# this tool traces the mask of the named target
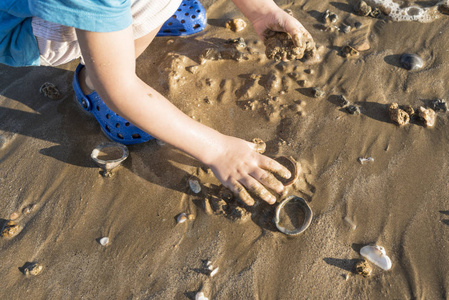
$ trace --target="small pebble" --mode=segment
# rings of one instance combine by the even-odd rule
[[[190,188],[193,193],[198,194],[201,192],[201,185],[199,181],[199,179],[194,176],[193,176],[189,179],[188,183]]]
[[[344,33],[349,33],[351,30],[351,26],[347,25],[343,25],[340,27],[340,31]]]
[[[245,21],[242,19],[232,19],[226,23],[226,28],[227,28],[235,32],[239,32],[243,30],[247,25]]]
[[[374,162],[374,158],[370,157],[366,158],[360,157],[359,156],[358,161],[362,164],[366,162]]]
[[[354,47],[347,45],[348,46],[344,46],[341,51],[342,55],[342,56],[346,57],[350,57],[357,56],[359,55],[359,51],[354,48]]]
[[[24,266],[23,273],[26,275],[31,275],[35,276],[39,274],[42,270],[43,268],[44,267],[36,263],[32,263],[25,267]]]
[[[354,25],[355,28],[357,29],[361,28],[363,24],[360,22],[355,22]]]
[[[400,63],[402,66],[404,68],[408,70],[417,70],[422,68],[424,64],[424,63],[421,57],[415,54],[414,54],[404,53],[406,54],[402,54],[400,58]]]
[[[410,118],[409,114],[405,111],[399,108],[398,104],[396,103],[392,103],[389,107],[389,112],[390,120],[391,120],[401,126],[404,125],[408,124],[410,120]]]
[[[426,127],[433,127],[435,124],[436,120],[436,116],[435,111],[429,108],[427,109],[421,106],[418,109],[418,113],[419,117],[423,120]]]
[[[9,221],[5,222],[1,230],[0,235],[2,237],[6,237],[11,238],[15,236],[21,231],[22,227],[14,222],[15,221]]]
[[[217,273],[219,269],[219,267],[218,267],[214,269],[210,272],[209,276],[211,277],[214,277]]]
[[[354,7],[354,11],[355,11],[357,15],[364,16],[368,16],[371,12],[372,8],[364,1],[359,1]]]
[[[108,237],[104,237],[100,239],[99,242],[102,246],[104,246],[108,245],[110,241]]]
[[[354,105],[350,105],[346,107],[347,112],[353,115],[360,115],[360,108]]]
[[[315,98],[320,98],[324,96],[325,94],[325,92],[319,88],[315,87],[313,88],[312,89],[312,96]]]
[[[22,213],[24,214],[28,214],[32,212],[36,206],[35,204],[31,204],[29,205],[24,208],[23,207]]]
[[[361,275],[364,277],[368,277],[370,276],[372,272],[372,268],[366,260],[362,260],[362,261],[357,262],[355,266],[356,272],[356,273]]]
[[[16,220],[19,216],[20,215],[16,212],[15,212],[11,214],[9,218],[11,220]]]

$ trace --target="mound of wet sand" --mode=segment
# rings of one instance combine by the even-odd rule
[[[353,9],[357,1],[276,1],[282,8],[290,10],[314,36],[322,62],[299,61],[279,62],[266,58],[264,45],[249,26],[237,33],[225,28],[226,21],[242,17],[230,1],[203,2],[208,8],[208,30],[194,36],[182,38],[159,37],[137,62],[137,71],[142,79],[156,88],[191,117],[224,133],[250,140],[256,137],[266,141],[266,155],[276,157],[281,155],[292,156],[302,165],[299,179],[286,193],[303,197],[313,210],[314,217],[309,228],[298,237],[290,238],[277,231],[273,223],[274,207],[261,203],[253,207],[245,207],[224,190],[208,169],[170,146],[151,142],[130,147],[130,156],[111,178],[104,178],[89,156],[93,148],[106,140],[94,118],[81,110],[73,100],[71,81],[76,62],[60,68],[0,68],[0,221],[12,228],[11,217],[20,229],[14,234],[0,238],[2,296],[12,299],[30,298],[43,299],[73,298],[101,299],[193,299],[200,289],[211,299],[326,299],[349,298],[375,299],[448,298],[448,260],[449,208],[447,192],[448,164],[448,114],[443,110],[436,111],[436,124],[429,128],[413,118],[407,126],[399,126],[389,119],[389,104],[429,108],[435,99],[447,99],[449,60],[446,42],[449,37],[448,18],[444,15],[430,23],[394,22],[384,16],[377,18],[356,15]],[[358,252],[363,245],[375,243],[384,246],[393,263],[392,270],[384,271],[374,266],[370,278],[355,274],[354,267],[361,257]],[[424,68],[414,71],[405,70],[398,61],[401,53],[415,53],[424,59]],[[45,82],[54,83],[62,97],[53,101],[38,91]],[[188,180],[193,174],[200,180],[201,192],[197,194],[190,190]],[[43,267],[38,275],[25,275],[25,268],[36,263]],[[358,55],[345,57],[341,51],[347,45],[359,51]],[[220,268],[212,278],[205,267],[207,261]],[[339,17],[323,21],[323,15],[327,10]],[[189,216],[183,223],[176,223],[181,212]],[[104,247],[98,242],[101,237],[109,237],[109,243]],[[359,108],[360,114],[349,114],[348,106]],[[368,157],[375,159],[362,165],[358,159]],[[246,45],[228,42],[241,37]],[[325,94],[321,97],[313,97],[317,88]]]

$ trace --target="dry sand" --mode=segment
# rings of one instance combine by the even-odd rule
[[[0,239],[1,298],[16,299],[192,299],[200,289],[211,299],[445,299],[449,296],[448,238],[449,232],[449,150],[448,113],[438,112],[436,126],[428,129],[416,121],[401,127],[389,120],[388,107],[391,102],[417,107],[437,98],[447,98],[449,82],[449,29],[447,16],[426,24],[415,22],[398,22],[354,15],[352,8],[356,1],[276,1],[283,8],[290,8],[312,34],[322,56],[322,62],[312,64],[296,61],[283,64],[269,60],[264,55],[264,47],[250,26],[237,34],[224,27],[230,18],[242,17],[230,1],[203,1],[208,10],[208,29],[200,34],[183,38],[158,38],[137,62],[138,75],[164,94],[189,116],[222,132],[248,140],[258,137],[267,142],[267,156],[291,155],[303,165],[300,179],[288,192],[306,198],[314,213],[311,227],[298,237],[290,238],[277,231],[272,222],[274,208],[263,203],[249,210],[250,217],[241,219],[223,215],[215,207],[220,190],[217,180],[197,162],[167,145],[161,146],[154,141],[130,147],[130,156],[111,178],[104,178],[89,156],[93,148],[106,140],[94,118],[81,110],[73,100],[71,84],[75,62],[60,68],[0,68],[0,219],[7,220],[14,211],[21,213],[16,222],[24,228],[16,237]],[[359,247],[372,243],[384,246],[393,263],[392,270],[384,271],[374,265],[372,277],[366,278],[353,273],[353,266],[360,258]],[[399,57],[403,52],[418,53],[425,61],[424,69],[408,72],[399,66]],[[320,15],[327,9],[339,16],[335,25],[362,23],[347,33],[326,29]],[[62,100],[51,100],[38,93],[43,82],[52,82],[62,91]],[[243,37],[250,49],[243,48],[240,62],[234,59],[236,54],[224,45],[227,39]],[[361,115],[352,115],[337,105],[341,94],[360,108]],[[204,190],[198,196],[189,191],[187,180],[192,174],[200,177]],[[19,270],[28,262],[37,262],[44,267],[39,276],[25,275]],[[226,59],[200,61],[199,57],[208,48],[218,49]],[[366,50],[353,57],[342,57],[341,48],[347,45]],[[207,259],[220,270],[212,279],[205,274],[204,265]],[[194,219],[176,225],[176,218],[182,212],[194,215]],[[310,97],[313,86],[327,93],[322,98]],[[111,242],[104,248],[96,240],[108,236]],[[361,164],[358,157],[373,157],[374,161]],[[31,204],[35,205],[27,215],[21,211]],[[357,226],[354,231],[344,218],[352,220]]]

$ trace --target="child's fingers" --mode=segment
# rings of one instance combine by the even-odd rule
[[[253,206],[255,202],[254,200],[249,194],[246,190],[239,182],[235,181],[228,186],[228,187],[234,194],[236,196],[240,198],[245,204],[249,206]]]
[[[277,174],[283,178],[288,179],[292,176],[291,172],[285,167],[276,161],[270,158],[265,156],[261,156],[261,158],[259,162],[259,167],[269,172]]]
[[[258,169],[250,174],[250,175],[265,186],[275,191],[279,194],[281,194],[282,193],[284,189],[284,185],[278,180],[277,180],[273,174],[269,172],[262,169]]]
[[[274,204],[276,202],[276,198],[258,181],[252,177],[250,176],[246,176],[239,180],[241,184],[243,184],[251,193],[265,201],[270,204]]]

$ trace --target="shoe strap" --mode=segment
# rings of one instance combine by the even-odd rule
[[[85,66],[81,64],[79,64],[76,69],[72,83],[75,94],[77,99],[80,104],[86,111],[90,111],[92,108],[92,104],[88,97],[83,93],[79,83],[79,76],[80,70]]]

